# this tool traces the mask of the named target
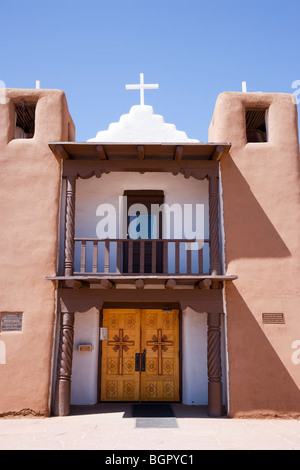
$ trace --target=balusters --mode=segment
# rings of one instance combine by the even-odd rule
[[[178,241],[175,241],[175,272],[177,275],[180,271],[180,245]]]
[[[97,273],[98,269],[98,243],[97,241],[93,241],[93,273]]]
[[[105,242],[105,254],[104,267],[104,271],[105,273],[109,273],[109,250],[110,244],[109,239],[106,239]]]
[[[145,254],[145,242],[144,240],[140,240],[140,273],[143,274],[144,274],[144,270]]]
[[[86,242],[84,239],[81,243],[81,273],[85,273],[86,269]]]
[[[186,243],[186,248],[187,264],[187,273],[190,274],[191,272],[191,254],[192,252],[191,247],[191,243],[187,242],[189,243]]]
[[[163,273],[168,273],[168,242],[169,241],[165,240],[163,242]]]
[[[192,274],[192,264],[196,263],[198,258],[198,269],[194,274],[203,274],[203,249],[202,242],[198,242],[198,249],[197,251],[191,250],[192,244],[197,242],[175,239],[134,240],[132,239],[107,239],[103,240],[93,239],[77,239],[76,237],[75,241],[80,248],[78,264],[80,263],[80,271],[74,274],[109,274],[111,271],[116,274],[169,274],[170,265],[173,273],[185,275]],[[162,247],[162,254],[159,250],[160,255],[163,259],[163,272],[156,272],[159,268],[157,257],[158,253],[157,246]],[[123,253],[127,253],[126,260],[126,269],[123,273]],[[151,252],[146,251],[151,243]],[[186,262],[186,269],[182,268]],[[133,250],[137,244],[137,250]],[[136,253],[136,259],[134,259],[134,253]],[[208,239],[203,241],[208,243]]]
[[[198,245],[198,270],[199,274],[202,274],[203,272],[203,248],[200,248]]]
[[[153,240],[152,243],[152,261],[152,273],[156,273],[156,255],[157,249],[156,251],[157,245],[157,244],[156,240]]]
[[[132,274],[133,270],[133,242],[134,241],[130,240],[128,242],[128,273],[131,274]]]
[[[123,273],[122,272],[122,268],[121,264],[122,260],[122,250],[123,242],[121,240],[117,240],[117,255],[116,272],[119,274]]]

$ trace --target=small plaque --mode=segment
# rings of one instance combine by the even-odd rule
[[[79,346],[78,344],[77,350],[81,352],[91,352],[92,350],[92,345],[90,344],[80,344]]]
[[[9,331],[22,331],[22,320],[23,314],[21,313],[1,313],[1,330],[2,332]]]
[[[262,317],[263,323],[268,324],[285,324],[284,314],[282,313],[262,313]]]
[[[106,327],[101,327],[100,330],[100,340],[107,340],[108,338],[108,328]]]

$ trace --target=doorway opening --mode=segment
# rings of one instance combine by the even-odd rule
[[[179,333],[179,309],[166,310],[162,309],[136,309],[104,308],[103,312],[102,331],[106,339],[102,339],[101,372],[101,388],[100,401],[173,402],[180,402]]]

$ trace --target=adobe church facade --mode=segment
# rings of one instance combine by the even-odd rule
[[[142,102],[87,142],[75,142],[75,128],[64,93],[58,90],[5,89],[0,102],[1,216],[0,378],[0,416],[19,415],[69,415],[71,405],[91,405],[101,402],[181,402],[187,405],[206,405],[208,416],[253,417],[300,417],[300,351],[299,300],[300,250],[299,151],[297,109],[293,94],[223,92],[217,100],[206,144],[188,138]]]

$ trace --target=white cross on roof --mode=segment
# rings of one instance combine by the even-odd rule
[[[140,73],[140,82],[139,84],[125,85],[126,90],[140,90],[140,105],[143,106],[144,104],[144,90],[147,89],[158,89],[160,85],[156,84],[144,84],[144,74],[142,73]]]

